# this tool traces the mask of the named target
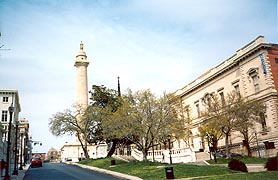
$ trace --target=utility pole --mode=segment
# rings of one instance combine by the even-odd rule
[[[14,110],[13,104],[11,104],[10,108],[9,106],[9,110],[10,118],[8,128],[8,134],[7,149],[6,160],[6,164],[5,175],[3,180],[9,180],[11,179],[9,174],[10,160],[10,156],[11,140],[11,131],[12,121],[12,117]]]
[[[18,142],[17,144],[18,140],[17,141],[18,137],[18,126],[19,122],[17,119],[16,123],[16,127],[15,142],[15,148],[14,153],[15,151],[14,166],[14,170],[12,174],[13,175],[18,175],[18,167],[17,169],[18,163],[18,159],[17,150]]]

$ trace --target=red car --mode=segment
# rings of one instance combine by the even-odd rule
[[[42,167],[42,161],[40,157],[35,157],[31,159],[31,165],[29,166],[34,167]]]

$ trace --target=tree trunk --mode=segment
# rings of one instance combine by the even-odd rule
[[[252,157],[252,154],[249,143],[247,140],[246,146],[248,154],[248,157]]]
[[[228,133],[226,134],[225,135],[225,150],[226,158],[229,158],[229,149],[228,145],[229,141],[228,143],[229,133]]]
[[[215,152],[217,152],[218,140],[214,139],[213,142],[214,153]]]
[[[84,145],[82,139],[78,133],[77,135],[78,139],[81,145],[82,149],[84,153],[85,158],[88,159],[89,159],[89,156],[87,148],[87,143],[85,140]]]
[[[142,149],[143,157],[143,161],[147,161],[147,156],[148,150],[144,149]]]
[[[242,132],[244,133],[242,133],[244,137],[246,148],[248,153],[248,157],[252,157],[252,154],[249,143],[250,140],[248,136],[248,130],[244,131]]]
[[[84,153],[85,158],[88,159],[89,159],[89,157],[87,149],[87,145],[85,142],[85,146],[81,141],[81,146]]]
[[[114,153],[116,149],[116,146],[119,140],[117,139],[112,139],[112,146],[107,155],[107,157],[111,157]]]

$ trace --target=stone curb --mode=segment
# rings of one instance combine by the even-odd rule
[[[68,163],[70,164],[78,166],[83,168],[88,169],[102,173],[108,174],[110,175],[124,179],[131,180],[144,180],[138,177],[125,174],[113,171],[108,170],[95,167],[84,165],[76,163],[70,162],[72,163]]]

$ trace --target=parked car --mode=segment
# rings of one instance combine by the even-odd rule
[[[34,167],[42,167],[42,161],[40,157],[35,157],[31,159],[31,165],[29,166]]]

